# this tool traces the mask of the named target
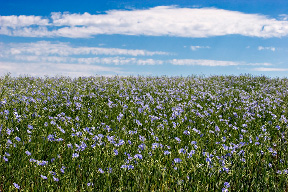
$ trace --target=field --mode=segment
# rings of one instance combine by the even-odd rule
[[[288,94],[288,78],[270,78],[263,76],[254,77],[249,75],[234,76],[186,77],[91,77],[84,78],[52,77],[39,78],[27,77],[11,77],[7,75],[0,78],[0,191],[170,191],[288,191],[288,146],[287,142]]]

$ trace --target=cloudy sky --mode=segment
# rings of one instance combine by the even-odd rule
[[[37,76],[50,76],[63,75],[71,77],[101,75],[109,76],[114,75],[125,76],[136,75],[151,76],[228,75],[238,75],[242,74],[263,75],[274,77],[287,77],[288,71],[288,0],[152,0],[141,1],[137,0],[104,0],[100,1],[90,0],[81,1],[65,0],[60,1],[10,0],[1,0],[0,17],[0,76],[9,72],[14,76],[24,75]]]

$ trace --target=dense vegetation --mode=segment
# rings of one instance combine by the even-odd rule
[[[74,79],[66,77],[44,78],[22,77],[13,78],[8,75],[0,78],[0,191],[72,191],[273,191],[288,191],[288,152],[287,148],[288,88],[288,79],[249,76],[173,77],[84,77]]]

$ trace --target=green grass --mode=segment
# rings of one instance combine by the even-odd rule
[[[288,79],[282,78],[255,77],[248,75],[234,76],[188,77],[92,77],[71,79],[67,77],[43,78],[21,77],[13,78],[8,75],[0,78],[0,191],[39,191],[184,191],[221,191],[225,189],[229,191],[288,191],[287,175],[288,171],[287,131]],[[177,162],[178,157],[181,161]]]

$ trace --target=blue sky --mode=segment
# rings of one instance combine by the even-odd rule
[[[112,76],[147,75],[155,76],[224,75],[238,75],[242,74],[263,75],[274,77],[287,77],[288,71],[288,1],[280,0],[233,0],[206,0],[176,0],[164,0],[142,1],[138,0],[76,1],[69,0],[55,1],[12,0],[6,1],[0,0],[1,5],[0,14],[0,76],[9,72],[14,76],[24,75],[37,76],[50,76],[63,75],[72,77],[98,75]]]

